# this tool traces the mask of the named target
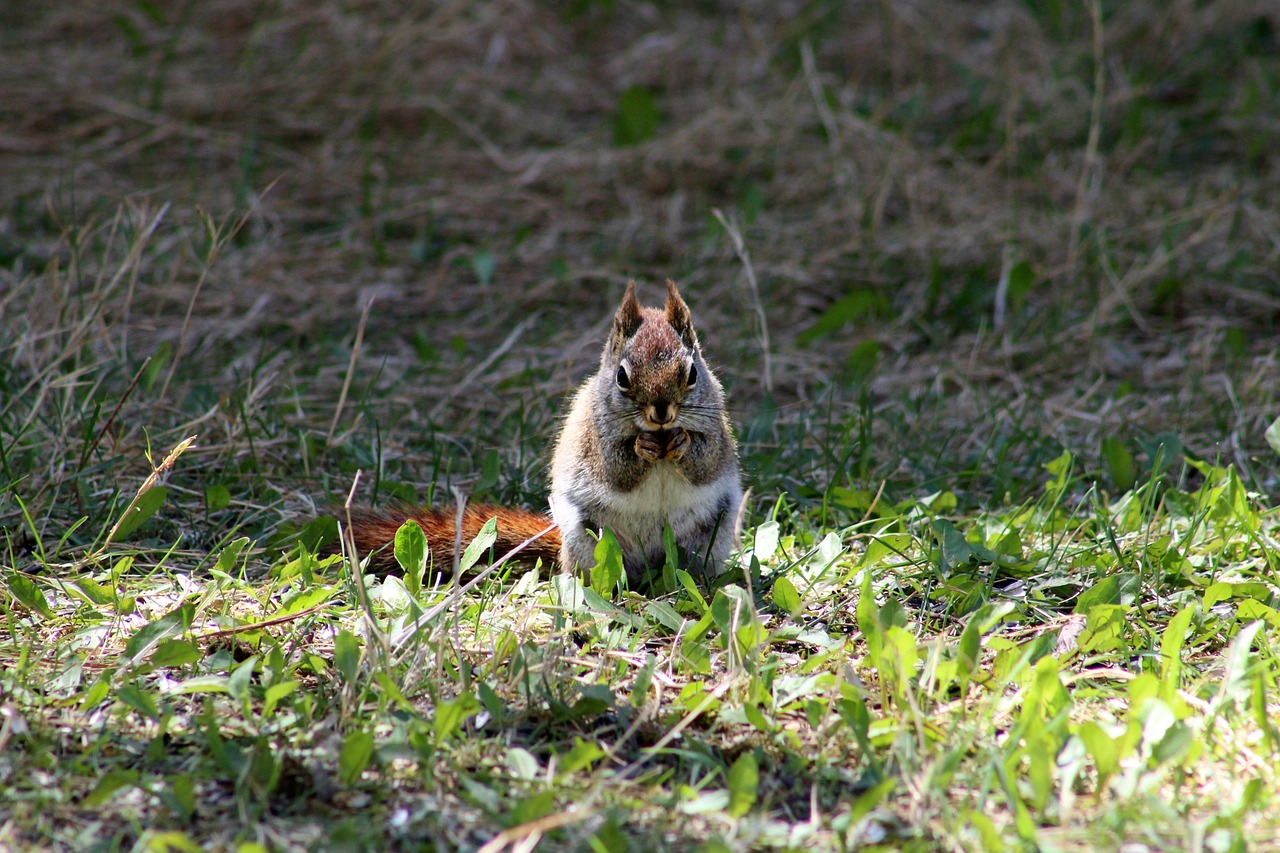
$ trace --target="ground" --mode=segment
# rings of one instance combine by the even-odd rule
[[[420,849],[1041,849],[1277,849],[1276,558],[1280,270],[1280,18],[1270,2],[702,3],[524,2],[95,4],[73,0],[0,9],[0,837],[0,846],[39,849]],[[628,278],[655,304],[668,277],[679,282],[728,397],[752,494],[740,558],[716,589],[669,572],[656,590],[589,589],[550,568],[502,563],[466,587],[420,573],[378,579],[308,551],[334,506],[481,500],[544,508],[547,458],[566,396],[591,369]],[[473,573],[503,557],[476,548]]]

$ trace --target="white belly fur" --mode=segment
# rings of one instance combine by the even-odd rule
[[[729,511],[718,536],[732,537],[731,529],[741,496],[736,478],[726,477],[701,486],[692,485],[670,464],[657,464],[637,488],[625,493],[609,492],[599,496],[602,505],[593,520],[612,530],[625,552],[640,557],[660,552],[664,525],[670,524],[677,541],[683,544],[701,528],[704,537],[707,522],[719,511],[721,500],[726,494],[731,496]]]

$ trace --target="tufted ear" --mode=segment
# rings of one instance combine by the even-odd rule
[[[609,344],[612,351],[620,351],[628,339],[634,336],[640,328],[642,321],[640,310],[635,294],[635,283],[633,279],[628,284],[622,302],[614,316],[613,329]]]
[[[675,284],[670,278],[666,282],[668,293],[665,308],[666,319],[679,336],[687,348],[692,349],[697,348],[697,337],[693,325],[692,316],[688,307],[679,294]]]

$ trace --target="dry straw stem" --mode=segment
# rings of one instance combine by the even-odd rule
[[[131,514],[137,511],[137,506],[142,497],[153,488],[161,477],[169,472],[179,457],[194,443],[198,436],[191,435],[176,445],[152,471],[143,482],[128,505],[110,530],[100,546],[85,559],[87,563],[94,563],[112,543],[118,530],[129,518]]]

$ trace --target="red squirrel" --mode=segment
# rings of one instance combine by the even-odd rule
[[[470,542],[489,518],[497,518],[496,553],[503,554],[545,531],[553,519],[556,527],[525,547],[520,558],[558,563],[565,570],[587,573],[594,565],[594,552],[602,527],[612,531],[621,547],[627,579],[633,586],[664,562],[663,530],[669,525],[683,553],[682,565],[712,578],[723,571],[727,554],[736,543],[743,492],[737,451],[726,410],[722,386],[703,359],[690,311],[670,279],[664,309],[640,307],[632,280],[616,313],[597,371],[578,388],[560,431],[551,466],[550,519],[542,514],[491,505],[467,505],[462,515],[462,544]],[[351,510],[351,532],[359,555],[377,551],[375,570],[396,568],[389,544],[404,521],[412,518],[423,528],[436,567],[452,565],[458,524],[455,510],[407,507]]]

